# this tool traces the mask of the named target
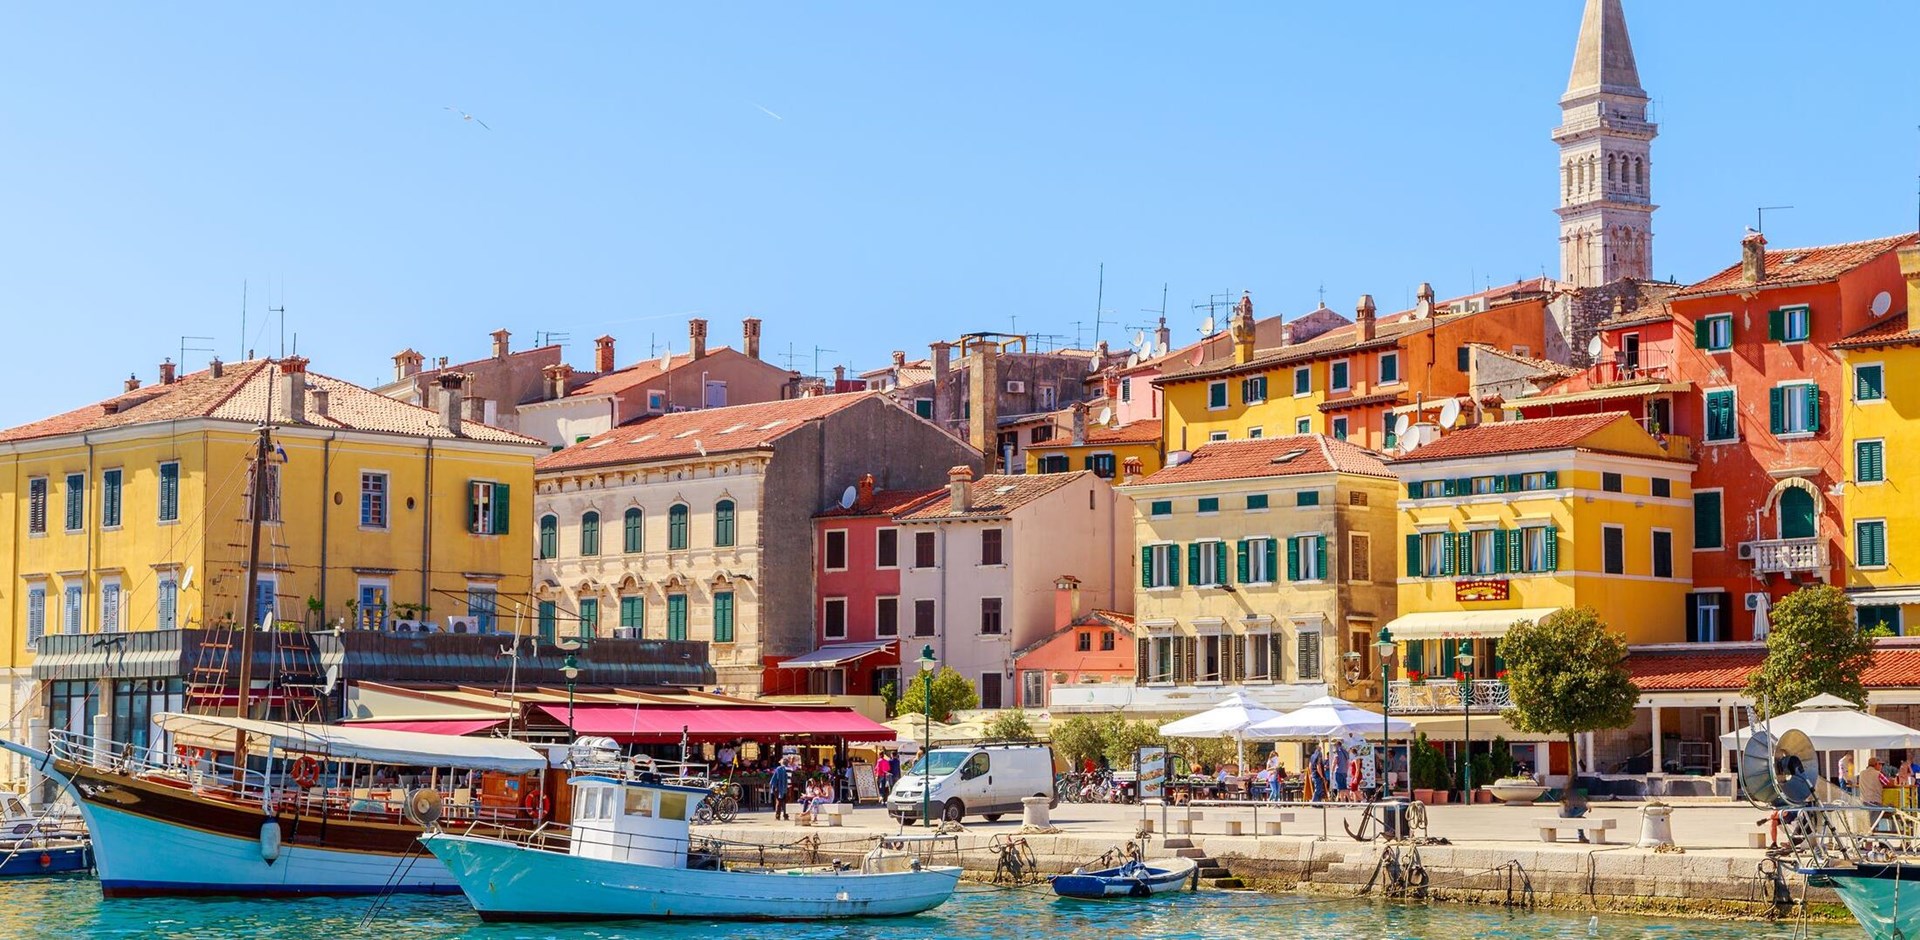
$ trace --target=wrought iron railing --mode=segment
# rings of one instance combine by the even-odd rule
[[[1499,679],[1477,679],[1464,682],[1451,679],[1431,679],[1422,681],[1396,680],[1389,686],[1389,702],[1393,713],[1441,713],[1462,711],[1462,694],[1466,696],[1466,710],[1476,713],[1498,712],[1512,705],[1507,684]]]

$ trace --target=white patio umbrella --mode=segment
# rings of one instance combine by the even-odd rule
[[[1206,711],[1163,724],[1158,731],[1165,737],[1198,738],[1232,737],[1236,742],[1240,768],[1244,773],[1246,766],[1244,745],[1248,729],[1261,722],[1277,718],[1281,713],[1251,700],[1241,693],[1234,692]]]
[[[1389,735],[1410,733],[1414,728],[1410,722],[1397,718],[1384,718],[1381,714],[1331,696],[1322,696],[1296,709],[1255,724],[1246,730],[1246,736],[1258,740],[1314,740],[1378,734],[1384,728]]]
[[[1816,751],[1853,751],[1920,747],[1920,731],[1890,720],[1867,714],[1851,703],[1832,695],[1822,694],[1800,703],[1792,710],[1740,730],[1721,735],[1719,740],[1726,749],[1740,748],[1759,731],[1768,732],[1776,740],[1790,730],[1798,730],[1807,735]]]

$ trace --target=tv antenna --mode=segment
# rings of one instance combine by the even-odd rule
[[[186,359],[185,353],[189,351],[204,352],[216,352],[212,345],[207,346],[189,345],[190,342],[204,342],[213,343],[215,338],[206,336],[180,336],[179,357],[176,361],[180,364],[180,368],[184,371]]]
[[[816,345],[813,349],[813,375],[817,377],[821,375],[819,366],[821,353],[830,353],[837,352],[837,350],[823,348]]]
[[[279,343],[280,357],[284,359],[287,353],[286,341],[285,309],[283,300],[282,305],[277,307],[271,306],[265,308],[269,314],[277,314],[279,329]]]
[[[1216,311],[1223,308],[1230,309],[1232,305],[1232,296],[1230,292],[1210,294],[1206,302],[1192,304],[1192,310],[1204,309],[1208,312],[1204,323],[1215,325],[1218,321]],[[1210,329],[1203,331],[1203,335],[1210,335],[1213,331]]]
[[[570,340],[570,333],[561,331],[549,331],[536,331],[535,338],[535,347],[542,347],[550,345],[566,345]]]
[[[1786,205],[1779,206],[1762,206],[1756,208],[1756,227],[1755,232],[1764,233],[1764,213],[1768,211],[1789,210],[1794,209],[1794,206]]]

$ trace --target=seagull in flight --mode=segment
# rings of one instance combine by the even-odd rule
[[[477,118],[472,114],[452,106],[446,106],[444,109],[457,114],[464,121],[472,122],[477,124],[484,129],[490,130],[490,127],[483,121]]]
[[[767,115],[777,120],[784,121],[783,117],[762,105],[752,101],[748,102]]]

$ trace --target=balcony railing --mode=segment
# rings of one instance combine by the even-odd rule
[[[1394,714],[1461,712],[1463,685],[1467,700],[1467,710],[1476,713],[1498,712],[1513,705],[1505,681],[1494,679],[1475,679],[1464,683],[1450,679],[1430,679],[1421,681],[1397,680],[1390,684],[1389,699],[1391,709]]]
[[[1755,573],[1763,574],[1788,574],[1802,572],[1822,572],[1828,567],[1829,558],[1826,540],[1814,537],[1804,538],[1765,540],[1745,543],[1746,554],[1750,554]]]

